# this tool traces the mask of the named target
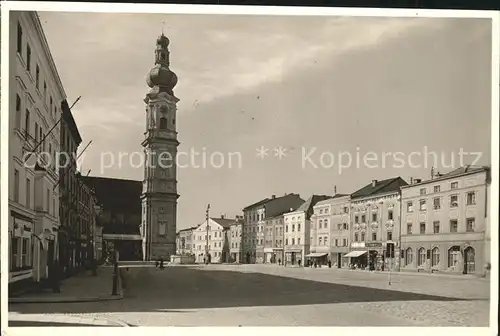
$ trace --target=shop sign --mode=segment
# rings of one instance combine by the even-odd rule
[[[379,248],[383,246],[381,242],[367,242],[365,245],[366,247],[371,248]]]

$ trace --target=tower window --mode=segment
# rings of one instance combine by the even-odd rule
[[[160,120],[160,129],[163,129],[161,130],[167,129],[167,119],[163,117],[161,117]]]
[[[160,54],[160,60],[163,61],[165,60],[165,54],[166,53],[162,52]]]

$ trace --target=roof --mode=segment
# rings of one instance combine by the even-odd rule
[[[183,232],[189,231],[194,230],[200,225],[196,226],[195,226],[183,229],[181,229],[176,233],[178,234],[182,232]]]
[[[351,199],[358,198],[366,197],[374,195],[381,194],[389,193],[399,191],[402,186],[405,186],[409,184],[400,177],[392,178],[380,181],[376,181],[375,185],[372,183],[367,184],[367,185],[351,194]]]
[[[85,176],[80,177],[84,183],[95,191],[95,195],[98,203],[104,208],[102,210],[123,213],[141,214],[141,207],[142,181],[131,180],[112,178]]]
[[[313,208],[318,202],[333,198],[331,196],[323,195],[313,195],[296,210],[297,212],[301,211],[306,213],[306,219],[310,218],[313,212]]]
[[[249,209],[257,207],[264,204],[269,201],[273,199],[267,198],[264,199],[248,206],[244,208],[243,207],[243,211],[245,211]]]
[[[68,103],[66,99],[64,99],[61,103],[62,118],[68,127],[71,134],[77,145],[78,147],[82,141],[82,139],[75,121]],[[61,137],[63,133],[61,131]]]
[[[486,166],[467,165],[458,168],[449,172],[445,174],[438,175],[431,179],[422,181],[419,183],[415,183],[408,185],[402,187],[409,187],[417,185],[421,185],[425,184],[444,180],[465,175],[486,171],[490,171],[490,167]]]
[[[237,222],[236,219],[222,218],[209,218],[225,228],[229,228],[229,227]]]
[[[348,197],[351,195],[347,194],[336,194],[334,196],[324,200],[322,200],[316,203],[315,206],[331,204],[330,203],[331,200],[340,198],[344,197]]]

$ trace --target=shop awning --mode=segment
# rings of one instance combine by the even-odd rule
[[[322,257],[327,255],[327,253],[311,253],[307,255],[305,256],[307,257]]]
[[[344,257],[358,257],[366,253],[368,251],[352,251],[343,256]]]

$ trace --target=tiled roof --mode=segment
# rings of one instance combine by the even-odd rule
[[[351,199],[365,197],[378,194],[393,192],[399,191],[401,186],[405,186],[409,184],[400,177],[392,178],[380,181],[376,181],[374,186],[371,182],[362,188],[351,194]]]
[[[219,224],[225,228],[229,228],[231,225],[236,223],[237,222],[236,219],[222,218],[211,218],[211,219]]]
[[[296,211],[301,211],[306,212],[306,219],[310,219],[311,216],[313,212],[313,208],[318,202],[333,198],[331,196],[323,195],[312,195],[309,199],[300,206]]]
[[[84,177],[82,175],[82,179],[86,185],[95,190],[97,202],[106,210],[114,212],[125,213],[141,214],[141,205],[142,181],[120,179],[88,176]]]
[[[266,198],[262,200],[248,206],[243,209],[243,211],[245,211],[249,209],[254,208],[256,207],[264,204],[270,200],[271,200],[270,198]]]
[[[448,173],[439,176],[439,178],[449,178],[455,176],[462,175],[468,173],[483,171],[487,169],[488,169],[488,167],[467,165],[467,166],[460,167]]]

